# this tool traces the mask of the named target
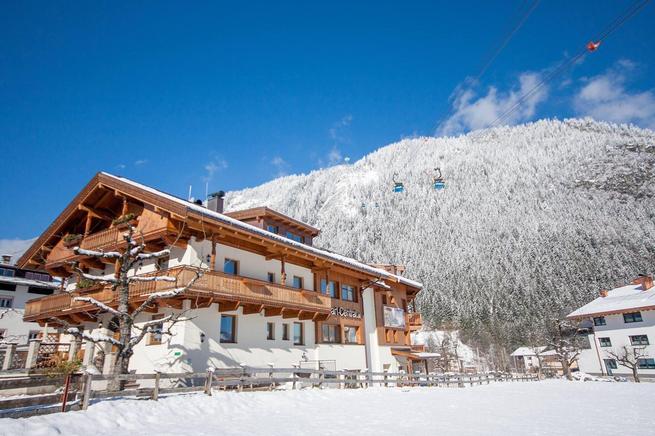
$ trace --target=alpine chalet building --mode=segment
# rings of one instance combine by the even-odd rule
[[[112,307],[117,307],[116,296],[109,286],[79,280],[72,266],[76,262],[88,274],[114,276],[114,260],[74,254],[73,247],[97,251],[124,249],[125,226],[130,223],[151,252],[170,248],[170,257],[143,261],[132,273],[136,275],[161,275],[177,277],[177,283],[158,281],[133,282],[130,289],[130,304],[139,305],[151,294],[189,283],[199,269],[203,274],[184,294],[160,300],[137,321],[147,322],[185,311],[185,319],[172,327],[173,336],[152,333],[136,346],[129,370],[152,372],[204,371],[208,366],[231,367],[242,365],[262,367],[321,366],[327,369],[413,370],[412,364],[423,367],[423,357],[411,348],[410,332],[420,327],[420,315],[407,311],[422,285],[401,275],[402,267],[394,265],[370,265],[312,246],[319,229],[265,207],[224,213],[222,195],[215,195],[204,203],[187,201],[130,180],[99,172],[82,190],[18,261],[20,267],[39,269],[66,281],[66,286],[52,294],[26,302],[24,320],[64,331],[65,326],[78,326],[90,334],[119,335],[112,328],[112,315],[92,304],[74,299],[79,296],[90,297]],[[100,354],[93,344],[78,343],[74,348],[87,366],[93,363],[101,370],[113,356],[110,344]]]

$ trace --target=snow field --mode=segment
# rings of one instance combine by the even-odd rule
[[[8,419],[0,420],[0,435],[73,435],[150,434],[159,436],[184,434],[203,435],[392,435],[423,434],[456,435],[610,435],[636,431],[643,435],[655,433],[652,405],[655,398],[655,384],[544,381],[520,383],[500,383],[464,388],[378,388],[351,390],[336,389],[241,393],[216,391],[212,397],[199,394],[171,397],[158,402],[129,400],[105,401],[91,406],[89,410],[14,420]]]

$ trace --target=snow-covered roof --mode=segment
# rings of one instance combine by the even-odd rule
[[[55,289],[60,285],[56,282],[50,282],[38,280],[31,279],[27,279],[22,277],[16,277],[0,276],[0,282],[15,284],[20,285],[33,286],[44,287],[48,288]]]
[[[155,194],[182,205],[188,209],[192,210],[217,221],[228,224],[277,242],[292,246],[296,249],[318,255],[382,278],[387,278],[415,288],[423,288],[422,284],[416,281],[408,279],[404,277],[393,274],[381,269],[375,268],[351,258],[323,250],[298,242],[292,240],[285,237],[254,226],[209,209],[203,206],[195,204],[129,179],[102,172],[104,175],[129,184],[139,189]]]
[[[536,356],[536,352],[539,352],[539,354],[544,354],[542,353],[546,348],[545,346],[533,347],[529,347],[524,346],[517,348],[513,353],[512,351],[511,356],[515,357],[524,356]]]
[[[579,318],[612,313],[620,313],[628,311],[650,309],[655,309],[655,287],[645,290],[639,285],[628,285],[608,291],[607,297],[599,297],[582,307],[570,313],[566,318]]]

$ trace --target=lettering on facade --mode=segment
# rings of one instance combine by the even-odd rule
[[[336,316],[360,319],[362,314],[358,311],[354,309],[347,308],[341,307],[333,307],[331,310],[331,315]]]

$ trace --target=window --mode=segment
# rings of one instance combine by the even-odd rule
[[[293,276],[292,288],[293,287],[299,289],[303,289],[303,278],[298,276]]]
[[[597,326],[602,326],[606,325],[606,322],[605,317],[594,317],[593,320],[594,325]]]
[[[283,324],[282,325],[282,340],[288,341],[289,339],[289,324],[285,323]]]
[[[224,262],[224,265],[223,272],[227,274],[234,275],[238,275],[238,261],[232,259],[226,258]]]
[[[15,276],[14,275],[14,270],[12,269],[4,268],[0,268],[0,276],[11,277]]]
[[[162,334],[163,328],[163,323],[158,323],[151,326],[152,330],[149,336],[148,340],[147,345],[159,345],[162,343],[163,333]],[[164,314],[157,314],[153,315],[151,319],[154,320],[160,319],[164,317]]]
[[[603,338],[599,338],[599,342],[601,347],[612,347],[610,338],[606,337],[601,337]]]
[[[25,273],[25,278],[27,279],[43,281],[49,282],[50,280],[50,275],[44,273],[30,272],[29,271]]]
[[[631,313],[625,313],[623,314],[624,322],[627,323],[642,322],[642,317],[640,312],[635,312]]]
[[[28,293],[44,295],[48,295],[53,294],[53,289],[40,287],[30,286],[28,288]]]
[[[267,340],[274,340],[275,338],[275,324],[272,322],[267,322],[267,328],[266,326],[267,336]]]
[[[293,240],[297,242],[304,243],[304,237],[300,235],[297,235],[291,232],[286,231],[286,238]]]
[[[0,308],[12,308],[13,306],[13,298],[11,297],[6,297],[2,296],[1,298],[0,296]]]
[[[30,330],[28,334],[28,341],[31,340],[38,339],[40,332],[39,330]]]
[[[604,359],[605,364],[607,369],[618,369],[617,363],[615,359]]]
[[[298,322],[294,322],[293,325],[293,341],[294,345],[303,345],[304,343],[304,332],[303,323]]]
[[[655,369],[655,359],[651,358],[644,358],[642,359],[638,359],[638,368],[643,369]]]
[[[276,274],[272,272],[268,272],[267,275],[267,279],[269,283],[276,283],[275,275]]]
[[[329,282],[325,279],[321,279],[320,285],[321,293],[322,293],[331,297],[332,298],[337,298],[337,297],[336,288],[337,290],[336,283],[333,281],[329,281]]]
[[[346,285],[342,285],[341,288],[341,299],[347,301],[355,301],[355,294],[354,289],[352,286]]]
[[[636,345],[649,345],[649,341],[647,335],[635,335],[629,337],[631,342],[631,345],[635,346]]]
[[[4,340],[6,336],[6,329],[0,329],[0,340]]]
[[[236,343],[236,317],[233,315],[221,315],[220,324],[220,343]]]
[[[337,325],[323,324],[321,327],[322,338],[322,342],[329,343],[336,343],[340,342],[339,331],[339,326]]]
[[[272,233],[278,234],[279,232],[279,227],[274,225],[267,225],[267,231],[271,232]]]
[[[344,342],[347,343],[352,344],[356,344],[357,342],[357,327],[351,326],[345,326],[344,329]]]
[[[4,283],[0,283],[0,290],[9,291],[16,291],[16,285],[14,284]]]

